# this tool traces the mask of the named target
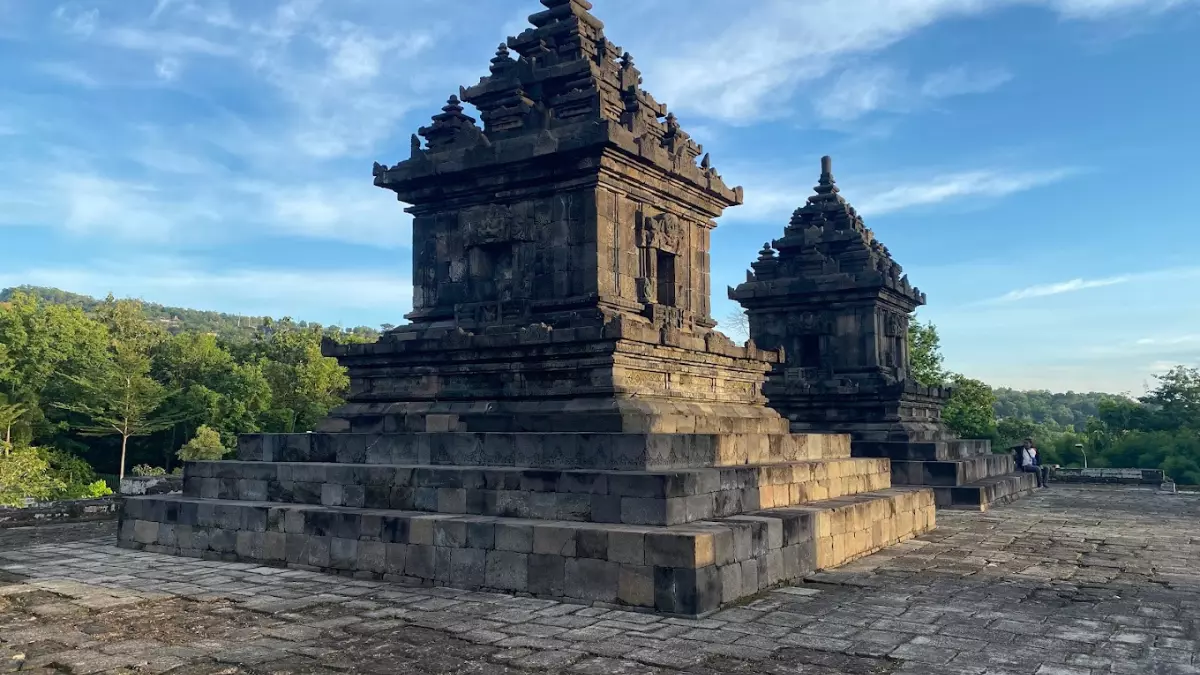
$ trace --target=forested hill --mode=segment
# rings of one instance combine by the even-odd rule
[[[994,388],[996,400],[994,407],[997,419],[1015,418],[1028,419],[1039,424],[1047,424],[1063,428],[1073,428],[1078,431],[1083,431],[1088,419],[1098,416],[1100,403],[1105,400],[1114,398],[1114,394],[1094,392],[1082,393],[1073,392],[1057,393],[1042,390],[1024,391],[1007,388]]]
[[[248,339],[265,330],[269,331],[274,322],[270,317],[255,317],[163,305],[154,303],[141,302],[142,311],[148,320],[159,324],[171,334],[188,333],[213,334],[223,339],[230,340]],[[104,301],[93,297],[74,293],[55,288],[25,285],[0,291],[0,303],[8,302],[17,291],[36,297],[49,304],[80,308],[91,316]],[[344,331],[373,341],[378,335],[378,330],[360,325]],[[308,325],[304,320],[297,323],[302,329]],[[329,327],[335,331],[339,327]]]

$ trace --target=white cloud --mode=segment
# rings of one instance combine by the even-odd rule
[[[99,20],[99,10],[95,8],[84,9],[75,3],[68,3],[59,6],[55,9],[53,15],[55,19],[64,30],[71,34],[82,37],[88,37],[94,32]]]
[[[119,297],[136,297],[148,302],[258,316],[287,316],[330,323],[340,323],[355,316],[376,313],[397,323],[411,305],[411,284],[408,278],[379,270],[264,268],[205,269],[185,260],[151,258],[125,261],[102,260],[75,267],[31,267],[17,271],[0,273],[0,288],[26,284],[51,286],[100,297],[110,292]]]
[[[164,57],[155,62],[155,74],[161,80],[168,82],[175,80],[179,75],[182,69],[182,65],[179,59],[172,57]]]
[[[867,113],[890,105],[893,101],[903,98],[903,75],[891,67],[877,66],[861,69],[844,71],[833,84],[829,91],[815,100],[815,108],[818,115],[826,119],[853,120]]]
[[[337,183],[316,183],[295,186],[252,184],[244,186],[245,191],[260,197],[266,211],[265,217],[278,232],[315,239],[336,240],[383,247],[408,246],[411,241],[411,219],[391,193],[375,187],[368,180]]]
[[[929,105],[938,100],[962,95],[983,93],[993,90],[1011,79],[1011,74],[1001,69],[960,66],[930,74],[919,84],[913,83],[908,73],[890,66],[875,65],[844,70],[814,101],[815,112],[821,119],[839,122],[854,121],[873,111],[909,112]]]
[[[927,98],[939,99],[968,94],[986,93],[999,87],[1012,79],[1012,74],[1001,68],[972,68],[965,66],[958,66],[933,73],[926,77],[920,88],[920,93]]]
[[[120,7],[101,21],[99,12],[66,4],[56,12],[56,21],[94,51],[86,66],[63,62],[41,64],[41,72],[88,89],[121,82],[121,107],[132,112],[101,134],[31,137],[35,143],[60,145],[58,156],[70,158],[70,177],[48,147],[24,157],[0,157],[0,199],[7,204],[0,223],[59,227],[77,235],[161,244],[246,238],[263,233],[389,247],[411,243],[410,219],[391,194],[373,187],[368,168],[373,159],[389,160],[379,150],[394,134],[404,139],[412,129],[401,121],[416,103],[436,111],[440,96],[414,95],[415,90],[428,88],[436,68],[416,68],[414,58],[431,48],[439,22],[418,30],[398,29],[395,21],[372,21],[350,15],[357,9],[313,0],[286,1],[263,14],[261,5],[177,1],[156,3],[150,13],[122,14]],[[174,117],[136,113],[162,83],[174,83],[173,90],[192,97],[196,114]],[[94,111],[56,105],[36,120],[45,127],[71,129],[98,125]],[[254,96],[230,104],[227,92],[246,86]],[[217,72],[224,90],[215,93],[209,85]],[[375,7],[375,13],[394,20],[394,12]],[[180,82],[185,67],[192,76]]]
[[[70,84],[90,89],[101,87],[101,81],[79,65],[63,62],[48,62],[37,65],[36,69],[41,73]]]
[[[1200,268],[1184,267],[1118,275],[1093,279],[1077,278],[1065,281],[1036,285],[1014,290],[985,302],[990,303],[1002,303],[1035,298],[1051,296],[1091,289],[1140,282],[1167,281],[1177,281],[1183,279],[1200,277]],[[1138,340],[1138,344],[1152,344]]]
[[[997,169],[985,169],[945,173],[928,173],[928,177],[918,180],[871,179],[864,181],[840,181],[844,196],[865,216],[878,216],[918,207],[923,207],[975,198],[1001,198],[1061,181],[1076,173],[1074,169],[1063,168],[1039,171]],[[813,193],[809,186],[816,184],[817,170],[801,173],[794,170],[770,171],[757,167],[741,172],[735,166],[726,170],[725,175],[731,183],[741,183],[745,190],[745,204],[729,210],[724,217],[727,221],[783,221]]]
[[[1074,173],[1073,169],[1056,169],[1044,171],[1019,171],[983,170],[937,175],[926,180],[890,186],[873,191],[868,187],[865,196],[854,201],[859,211],[866,215],[880,215],[919,206],[927,206],[970,197],[999,198],[1061,181]]]
[[[101,33],[102,40],[114,46],[130,50],[151,52],[157,54],[196,54],[223,57],[236,55],[236,49],[229,45],[223,44],[201,37],[178,32],[146,30],[127,26],[119,26]]]
[[[1188,345],[1193,344],[1200,344],[1200,334],[1188,334],[1186,335],[1181,335],[1157,337],[1150,337],[1138,339],[1135,344],[1149,346],[1163,346],[1167,347]]]
[[[690,32],[697,37],[690,43],[680,46],[673,41],[663,41],[661,52],[649,55],[657,96],[677,109],[738,124],[791,113],[787,102],[800,86],[808,85],[832,73],[849,60],[874,55],[939,21],[964,16],[976,16],[1014,6],[1032,5],[1053,11],[1069,19],[1099,19],[1134,10],[1162,11],[1185,4],[1191,0],[807,0],[764,0],[751,12],[723,14],[721,21]]]
[[[1131,280],[1129,275],[1087,280],[1079,278],[1061,282],[1031,286],[1009,292],[993,301],[997,302],[1008,302],[1032,298],[1044,297],[1126,283]]]

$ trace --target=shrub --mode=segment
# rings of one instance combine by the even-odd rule
[[[133,467],[131,471],[134,476],[142,477],[163,476],[168,472],[163,468],[142,464]]]
[[[197,430],[195,436],[179,449],[177,456],[184,461],[211,461],[220,460],[227,454],[228,450],[222,443],[219,432],[205,425],[201,425]]]

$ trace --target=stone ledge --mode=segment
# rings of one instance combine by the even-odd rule
[[[370,434],[347,433],[257,434],[239,436],[237,459],[248,461],[365,463],[370,464],[514,467],[609,470],[658,470],[719,467],[849,458],[849,436],[812,434],[752,434],[518,433],[409,432]]]
[[[53,502],[37,503],[27,507],[20,508],[0,507],[0,528],[36,526],[46,524],[84,522],[117,518],[120,498],[115,496],[84,500],[66,500]]]
[[[944,441],[910,442],[853,441],[851,447],[852,455],[860,457],[885,457],[895,460],[926,461],[951,461],[991,455],[990,441],[971,439],[953,439]]]
[[[1005,454],[989,454],[962,460],[931,460],[927,461],[891,460],[891,481],[893,485],[950,486],[964,485],[984,479],[1014,473],[1014,464],[1012,458]]]
[[[564,471],[518,468],[414,466],[322,463],[196,462],[187,465],[184,493],[189,497],[351,507],[573,521],[605,522],[644,525],[673,525],[889,488],[887,459],[844,459],[667,472]]]
[[[126,499],[119,529],[119,546],[186,556],[297,567],[418,584],[494,590],[644,608],[684,616],[703,616],[741,598],[820,569],[836,566],[931,529],[935,525],[933,495],[929,490],[892,489],[799,507],[767,510],[741,516],[672,527],[654,527],[531,520],[247,502],[217,502],[170,496]]]
[[[991,507],[1011,502],[1034,491],[1036,487],[1036,476],[1031,473],[1018,472],[1001,476],[986,478],[970,484],[950,487],[936,486],[932,488],[935,494],[938,508],[942,508],[987,511]]]

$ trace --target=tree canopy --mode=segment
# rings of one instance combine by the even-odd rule
[[[58,497],[69,492],[84,493],[97,479],[95,473],[122,475],[127,466],[148,464],[170,470],[182,457],[221,455],[235,444],[237,434],[256,432],[299,432],[309,430],[340,401],[349,379],[335,360],[321,356],[320,343],[325,336],[343,342],[371,342],[379,334],[368,329],[345,330],[290,319],[249,321],[221,314],[217,324],[184,329],[160,321],[163,311],[179,318],[210,314],[110,298],[98,300],[44,288],[35,293],[11,289],[1,294],[0,315],[0,439],[13,454],[20,450],[20,472],[15,458],[7,462],[12,476],[19,476],[29,497]],[[68,480],[34,480],[32,476],[48,476],[69,463]]]

